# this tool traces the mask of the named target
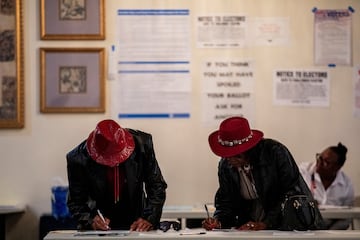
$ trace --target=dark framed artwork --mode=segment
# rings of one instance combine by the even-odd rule
[[[98,113],[105,112],[105,89],[104,56],[105,52],[104,48],[40,48],[40,63],[41,85],[40,110],[44,113]]]
[[[41,0],[40,9],[40,16],[41,22],[40,31],[42,40],[101,40],[105,39],[104,19],[105,15],[104,6],[104,0]]]
[[[24,128],[24,91],[23,68],[23,63],[24,59],[23,52],[23,37],[22,0],[1,0],[0,3],[0,128]]]

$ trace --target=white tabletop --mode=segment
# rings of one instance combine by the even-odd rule
[[[320,207],[320,211],[324,219],[325,218],[347,218],[360,219],[360,207],[332,207],[326,206],[328,207]]]
[[[117,230],[112,232],[112,234],[103,236],[95,234],[96,235],[87,235],[79,236],[78,232],[69,230],[67,231],[53,231],[47,234],[44,240],[80,240],[84,239],[89,240],[97,240],[101,239],[104,240],[123,239],[154,240],[163,239],[176,240],[180,239],[184,240],[203,239],[255,239],[259,240],[278,239],[288,240],[301,239],[308,240],[329,239],[333,240],[356,239],[360,239],[360,231],[352,230],[344,231],[346,230],[332,230],[296,232],[274,231],[255,231],[251,232],[245,231],[239,231],[233,230],[228,232],[222,231],[205,231],[202,229],[192,229],[190,230],[182,230],[178,232],[173,231],[164,233],[160,231],[153,231],[141,233],[137,232],[133,232],[129,234],[123,235],[123,231],[118,231],[121,233],[116,234]]]
[[[7,214],[20,213],[25,211],[25,207],[22,205],[17,205],[19,204],[14,205],[0,204],[0,214],[2,215]]]
[[[162,218],[206,218],[207,214],[204,208],[190,206],[182,205],[177,206],[164,206],[162,216]],[[322,208],[321,206],[320,211],[324,219],[325,218],[347,218],[360,219],[360,207],[333,207],[327,206]],[[210,216],[212,216],[215,210],[213,206],[209,205],[208,208]]]

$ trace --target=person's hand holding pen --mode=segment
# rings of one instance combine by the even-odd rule
[[[109,223],[110,225],[110,221],[109,219],[104,217],[98,209],[97,212],[98,213],[94,218],[92,224],[92,228],[95,230],[110,230]]]
[[[205,204],[204,206],[207,214],[207,218],[202,222],[202,227],[206,229],[207,230],[211,230],[217,228],[221,228],[221,224],[220,223],[217,219],[210,217],[210,216],[207,205]]]
[[[202,221],[202,227],[206,229],[207,230],[217,229],[221,228],[221,224],[220,223],[217,219],[210,217],[211,218],[206,218],[206,219]]]

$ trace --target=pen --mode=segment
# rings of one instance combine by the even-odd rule
[[[180,235],[202,235],[207,233],[205,232],[184,232],[180,233]]]
[[[105,219],[99,209],[97,209],[97,212],[99,216],[104,223],[106,223]]]
[[[117,233],[112,232],[106,233],[108,232],[100,233],[96,231],[97,232],[85,232],[75,233],[74,236],[127,236],[124,234]]]
[[[207,215],[208,218],[210,218],[210,216],[207,205],[205,204],[204,204]]]
[[[100,211],[101,210],[97,209],[97,212],[102,221],[106,224],[105,218],[104,217]],[[106,227],[109,228],[109,226]]]

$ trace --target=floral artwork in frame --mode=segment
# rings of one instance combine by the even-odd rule
[[[105,111],[105,97],[104,54],[104,48],[40,48],[40,55],[41,89],[40,108],[41,112],[46,113],[100,113]]]
[[[104,0],[41,0],[40,19],[41,19],[40,30],[41,40],[101,40],[105,39],[104,8]]]
[[[23,55],[23,30],[22,7],[22,0],[1,0],[0,3],[0,128],[24,128],[24,90],[23,67],[24,56]]]

